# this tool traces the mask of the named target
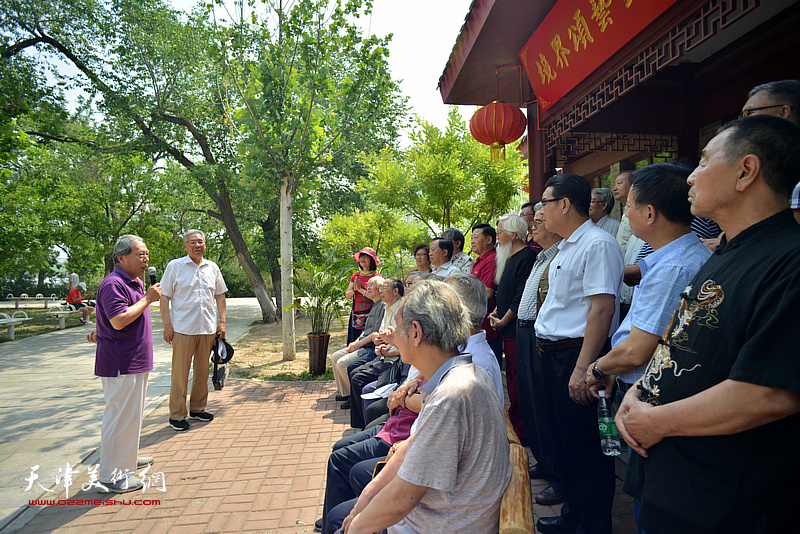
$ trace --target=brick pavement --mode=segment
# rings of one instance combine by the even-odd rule
[[[334,382],[265,382],[230,379],[222,391],[210,391],[208,410],[217,416],[212,423],[191,422],[190,430],[179,434],[167,426],[168,401],[154,411],[144,420],[140,454],[154,456],[156,460],[148,475],[163,472],[166,492],[151,488],[145,491],[113,496],[99,494],[95,490],[70,492],[70,499],[132,502],[137,499],[160,500],[158,505],[130,505],[46,506],[18,532],[29,534],[47,532],[85,534],[99,532],[173,533],[256,532],[264,534],[311,534],[315,520],[321,516],[326,462],[333,442],[355,431],[349,428],[349,414],[336,406]],[[619,480],[613,514],[615,534],[632,534],[636,532],[629,497],[621,493]],[[547,507],[534,504],[535,516],[557,514],[561,506]],[[73,489],[88,481],[87,466],[79,465]],[[546,487],[545,481],[532,481],[533,496]],[[67,498],[64,491],[55,499]]]
[[[212,423],[191,422],[191,430],[180,434],[167,426],[168,403],[163,404],[144,420],[140,454],[157,458],[149,474],[163,472],[167,492],[154,489],[114,496],[99,494],[95,490],[71,492],[70,498],[112,500],[159,499],[160,505],[45,506],[20,532],[25,533],[54,532],[65,533],[116,532],[157,533],[245,532],[306,534],[313,532],[313,523],[321,515],[326,461],[333,443],[346,432],[350,434],[348,413],[337,408],[334,401],[335,387],[334,382],[261,382],[231,379],[222,391],[210,391],[208,410],[217,416]],[[89,480],[84,465],[74,487]]]

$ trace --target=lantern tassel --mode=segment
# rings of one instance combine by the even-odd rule
[[[501,160],[505,161],[505,145],[501,143],[495,142],[490,145],[490,162],[497,162]]]

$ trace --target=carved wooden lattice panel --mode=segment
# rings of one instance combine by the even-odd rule
[[[547,162],[555,154],[560,162],[565,162],[570,159],[569,154],[577,153],[567,145],[578,143],[576,135],[566,136],[570,131],[603,109],[676,60],[758,8],[760,0],[709,0],[692,17],[673,28],[658,42],[645,49],[629,64],[618,71],[604,82],[594,91],[588,94],[555,120],[547,129],[546,146]],[[601,145],[595,150],[613,150],[601,147],[618,145]],[[625,135],[624,138],[637,138],[637,136]],[[650,138],[655,136],[644,136]]]

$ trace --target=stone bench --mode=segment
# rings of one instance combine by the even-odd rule
[[[47,307],[47,302],[59,300],[54,293],[47,297],[41,294],[37,294],[32,297],[24,293],[17,297],[10,293],[6,296],[6,300],[14,301],[15,305],[15,309],[19,309],[19,303],[22,301],[43,301],[45,310]]]
[[[66,329],[65,318],[71,316],[76,315],[80,315],[81,311],[76,309],[73,305],[66,305],[66,307],[61,305],[57,305],[52,307],[48,309],[47,314],[59,319],[59,329]]]
[[[24,311],[16,311],[10,316],[5,313],[0,313],[0,328],[8,328],[8,340],[15,340],[14,334],[16,326],[22,325],[24,321],[32,319],[32,317],[28,317]]]
[[[507,414],[505,416],[507,433],[510,449],[510,458],[512,465],[512,475],[507,488],[503,496],[501,505],[499,530],[500,534],[535,534],[531,488],[528,470],[528,456],[526,450],[520,443]]]

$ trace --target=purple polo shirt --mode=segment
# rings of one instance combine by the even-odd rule
[[[103,377],[115,377],[119,374],[136,374],[150,371],[154,368],[153,361],[153,338],[149,307],[135,320],[121,330],[115,330],[111,324],[110,319],[126,311],[128,307],[133,305],[144,297],[143,282],[138,278],[132,279],[119,268],[115,267],[111,274],[105,277],[98,288],[96,302],[96,317],[97,343],[95,369],[95,375]]]
[[[495,281],[496,265],[496,249],[493,248],[475,260],[471,274],[479,279],[488,287],[496,290],[497,286]],[[487,303],[487,314],[480,327],[486,332],[486,339],[495,339],[501,336],[499,332],[491,328],[488,316],[496,308],[496,296],[489,299]]]

